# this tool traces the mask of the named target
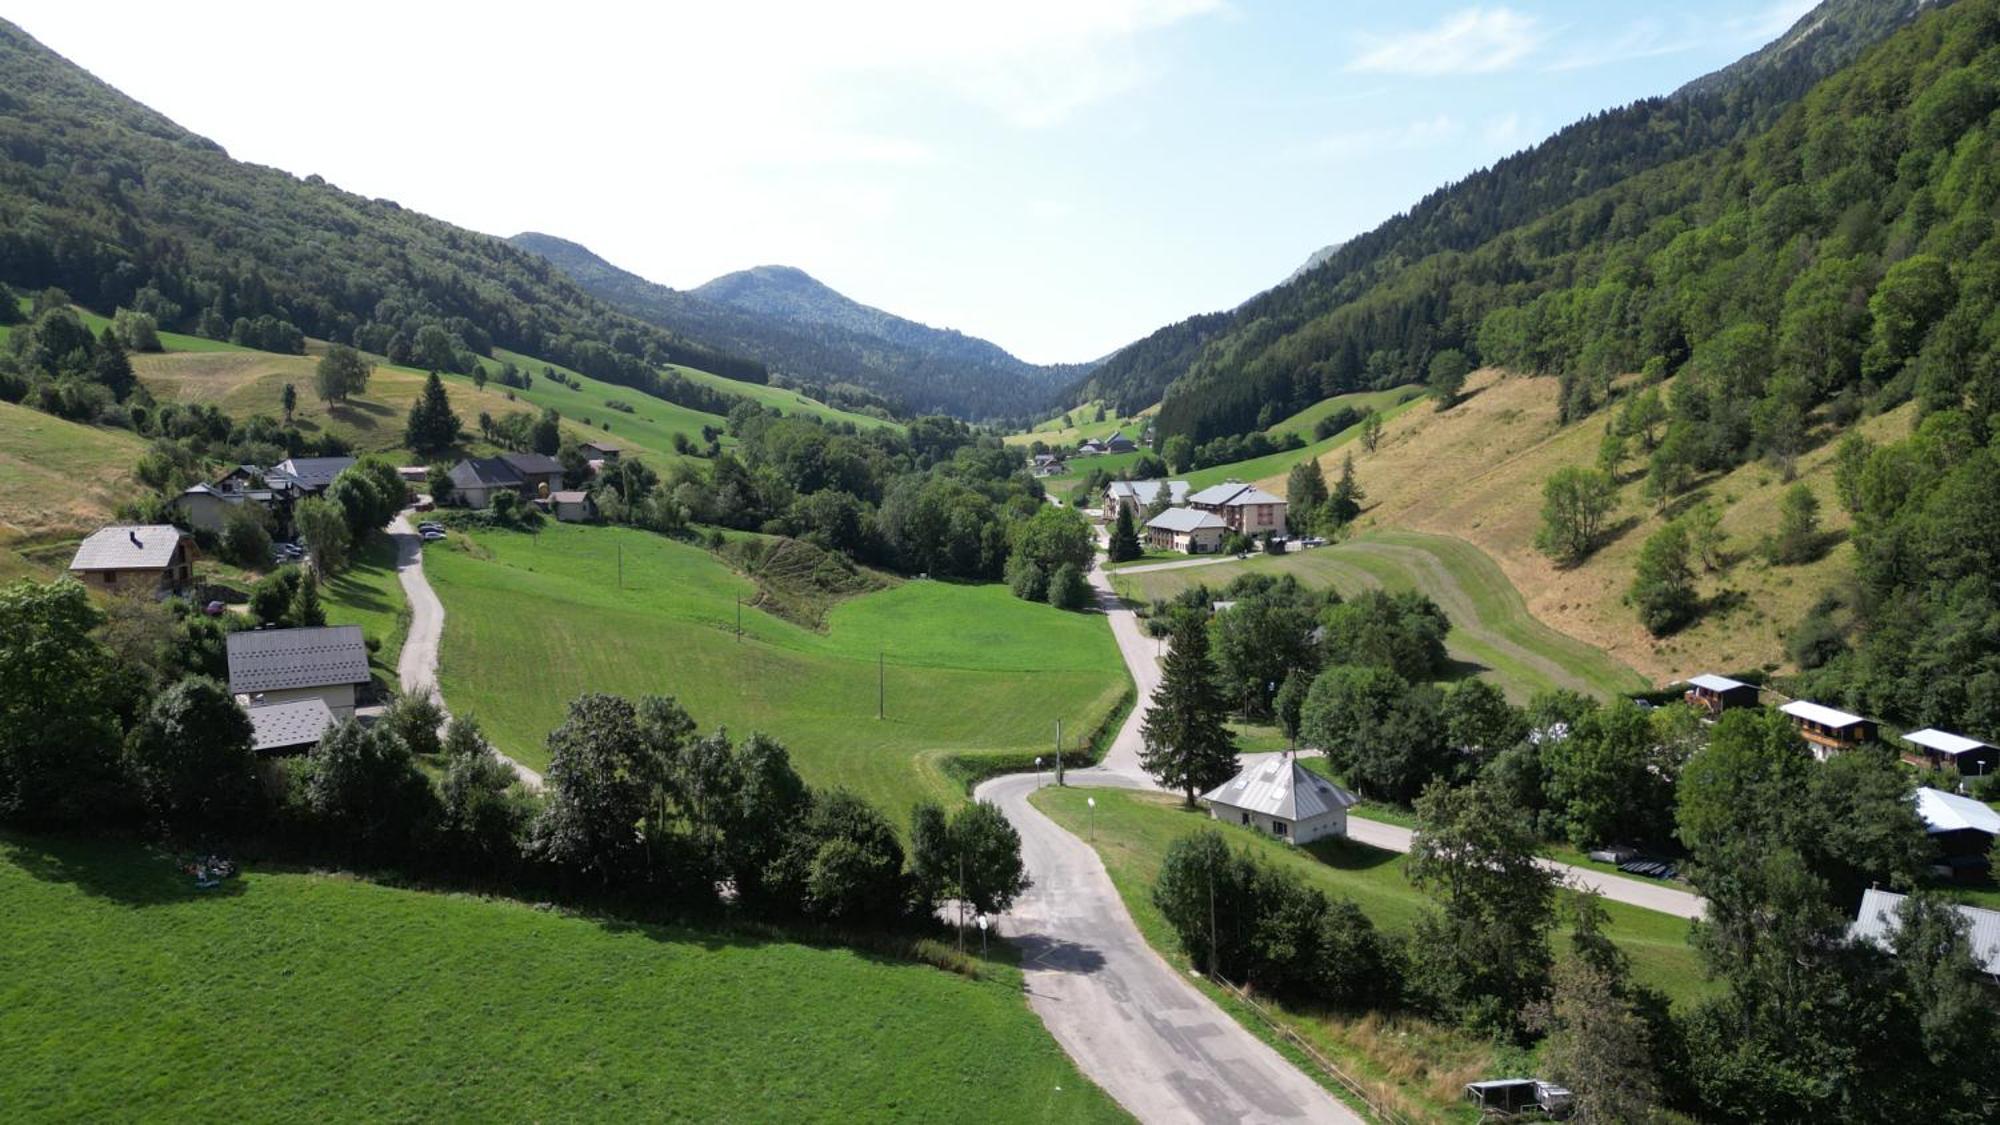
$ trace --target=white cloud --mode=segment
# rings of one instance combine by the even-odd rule
[[[1503,8],[1470,8],[1453,14],[1435,27],[1391,36],[1367,36],[1363,52],[1347,64],[1350,71],[1422,76],[1495,72],[1510,69],[1531,54],[1544,38],[1534,18]]]

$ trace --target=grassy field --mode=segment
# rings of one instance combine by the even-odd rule
[[[1049,789],[1038,791],[1033,803],[1079,837],[1094,835],[1094,844],[1133,919],[1147,939],[1171,964],[1185,964],[1172,932],[1150,897],[1167,846],[1183,835],[1212,826],[1225,833],[1232,846],[1252,849],[1260,858],[1293,871],[1330,894],[1352,899],[1382,930],[1406,934],[1431,900],[1404,877],[1402,856],[1346,841],[1326,841],[1298,849],[1254,832],[1214,825],[1205,812],[1184,810],[1172,795],[1101,789]],[[1486,1076],[1494,1060],[1491,1045],[1413,1021],[1402,1027],[1377,1015],[1355,1017],[1298,1011],[1283,1013],[1288,1025],[1340,1062],[1379,1082],[1409,1112],[1427,1119],[1461,1119],[1457,1105],[1463,1082]],[[1610,919],[1606,933],[1630,956],[1635,980],[1663,990],[1678,1005],[1710,995],[1714,986],[1702,978],[1696,954],[1688,944],[1686,921],[1614,902],[1603,903]],[[1086,795],[1096,799],[1095,817],[1085,804]],[[1559,926],[1557,950],[1564,949]]]
[[[1112,1121],[1124,1115],[1074,1069],[1023,1001],[1017,971],[992,963],[978,981],[912,962],[717,932],[599,922],[509,902],[399,890],[335,876],[249,871],[219,892],[198,893],[169,860],[127,845],[0,836],[0,913],[11,919],[1,956],[0,1100],[13,1120],[712,1120],[923,1121],[968,1117],[1021,1122]]]
[[[329,624],[362,626],[364,635],[381,643],[372,657],[372,662],[390,685],[396,683],[396,665],[409,625],[406,600],[395,571],[396,545],[386,534],[377,534],[357,553],[350,566],[320,588]]]
[[[1039,440],[1053,446],[1070,446],[1089,438],[1103,439],[1122,431],[1136,440],[1144,426],[1141,420],[1158,413],[1158,403],[1132,416],[1120,416],[1109,412],[1108,404],[1092,401],[1073,408],[1063,414],[1036,424],[1029,432],[1005,436],[1007,444],[1028,445]],[[1107,412],[1103,421],[1089,421],[1101,405]]]
[[[1423,388],[1415,386],[1404,386],[1381,391],[1362,392],[1340,395],[1325,399],[1267,428],[1265,432],[1275,437],[1294,432],[1309,441],[1313,440],[1314,427],[1323,418],[1343,408],[1350,408],[1360,411],[1372,410],[1380,412],[1389,410],[1423,394]]]
[[[1520,594],[1491,559],[1461,539],[1407,531],[1379,531],[1351,541],[1282,556],[1253,555],[1250,559],[1197,567],[1115,576],[1114,585],[1126,599],[1139,602],[1168,597],[1199,583],[1218,590],[1243,573],[1292,574],[1309,587],[1332,586],[1346,596],[1371,588],[1421,591],[1444,608],[1453,625],[1446,646],[1462,670],[1487,676],[1518,703],[1546,688],[1566,688],[1602,696],[1645,689],[1646,679],[1603,652],[1547,627],[1530,614]]]
[[[110,519],[117,502],[131,495],[133,467],[144,449],[144,441],[128,431],[100,428],[67,421],[18,405],[0,402],[0,582],[31,575],[45,578],[51,568],[31,563],[17,554],[16,547],[79,537]]]
[[[1101,618],[1019,601],[1002,586],[915,581],[841,602],[818,633],[754,609],[742,609],[744,638],[734,635],[738,599],[754,598],[755,587],[699,548],[627,529],[550,525],[539,535],[490,533],[428,547],[426,570],[447,608],[440,678],[449,705],[476,713],[503,750],[537,767],[546,763],[544,739],[561,720],[569,700],[586,691],[675,694],[705,728],[726,724],[738,737],[760,730],[784,740],[809,782],[846,786],[875,801],[900,823],[918,797],[957,800],[963,792],[946,772],[949,758],[988,753],[1034,753],[1052,746],[1058,718],[1070,740],[1108,717],[1129,690],[1129,679]],[[876,719],[879,655],[887,718]]]
[[[510,361],[536,377],[531,388],[512,391],[527,407],[552,407],[575,426],[575,431],[614,442],[643,455],[656,465],[681,458],[672,445],[676,435],[683,435],[698,447],[705,446],[701,433],[704,426],[725,429],[727,418],[678,405],[633,389],[596,380],[567,368],[503,349],[495,349],[495,359],[481,361],[490,376],[497,376],[502,361]],[[577,381],[580,390],[540,378],[541,371],[548,366]],[[470,375],[450,377],[455,395],[459,386],[472,387]],[[632,406],[631,414],[605,407],[607,400]],[[488,382],[489,389],[500,389],[498,382]],[[733,439],[724,437],[724,445],[733,444]]]
[[[1559,466],[1594,463],[1604,426],[1600,416],[1567,427],[1558,424],[1556,379],[1504,376],[1489,370],[1475,374],[1461,403],[1442,414],[1420,404],[1390,420],[1375,453],[1355,449],[1357,480],[1368,495],[1359,529],[1405,529],[1443,534],[1468,541],[1498,564],[1540,622],[1611,655],[1657,683],[1699,672],[1746,670],[1785,662],[1783,635],[1819,596],[1851,575],[1852,547],[1844,541],[1849,521],[1833,497],[1831,461],[1837,442],[1829,439],[1797,459],[1796,473],[1821,499],[1822,526],[1836,543],[1824,558],[1805,566],[1771,567],[1756,552],[1758,540],[1775,526],[1777,505],[1791,482],[1774,466],[1758,461],[1701,481],[1691,498],[1663,513],[1642,496],[1643,453],[1635,448],[1625,464],[1608,542],[1583,565],[1559,568],[1534,548],[1542,484]],[[1693,501],[1710,499],[1721,508],[1729,566],[1699,577],[1700,592],[1712,607],[1700,622],[1670,638],[1652,638],[1623,600],[1638,552],[1650,533]],[[1859,423],[1861,431],[1879,443],[1907,434],[1914,408],[1907,406]],[[1283,475],[1273,470],[1264,487],[1283,488]],[[1337,456],[1322,462],[1337,472]]]
[[[836,408],[791,390],[733,380],[703,370],[675,365],[669,369],[695,382],[705,384],[730,394],[751,399],[788,415],[800,414],[818,417],[826,421],[851,423],[860,428],[885,427],[901,430],[901,423]]]

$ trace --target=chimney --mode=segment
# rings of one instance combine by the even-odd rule
[[[143,544],[137,534],[136,529],[128,529],[128,536],[133,546],[143,548]]]

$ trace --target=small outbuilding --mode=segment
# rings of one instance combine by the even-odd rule
[[[192,557],[183,531],[171,525],[113,525],[102,528],[81,542],[68,568],[70,574],[91,589],[117,593],[154,596],[187,590],[192,584]]]
[[[1146,522],[1146,540],[1153,549],[1177,551],[1190,554],[1214,552],[1219,549],[1227,529],[1221,518],[1213,513],[1186,508],[1169,508]]]
[[[548,501],[549,511],[559,522],[595,522],[598,512],[590,492],[579,490],[564,490],[549,493]]]
[[[609,462],[616,461],[620,458],[622,450],[620,446],[607,440],[593,440],[580,443],[579,448],[587,460],[596,460]]]
[[[1902,740],[1909,748],[1902,753],[1903,759],[1917,765],[1934,768],[1953,767],[1963,776],[1982,776],[2000,769],[2000,750],[1989,744],[1965,736],[1931,728],[1926,728],[1903,736]]]
[[[250,709],[308,699],[320,700],[336,720],[353,717],[359,689],[370,682],[366,643],[360,626],[333,626],[242,631],[228,634],[227,647],[230,688]]]
[[[1757,706],[1760,688],[1755,685],[1714,674],[1702,674],[1690,678],[1684,697],[1687,703],[1703,711],[1711,717],[1717,717],[1727,710]]]
[[[306,752],[315,746],[336,721],[331,710],[322,698],[315,697],[245,708],[253,729],[252,750],[261,754],[285,754]]]
[[[1359,802],[1359,798],[1326,778],[1303,767],[1289,752],[1259,760],[1241,770],[1234,778],[1204,795],[1213,819],[1246,826],[1296,844],[1346,835],[1348,809]]]
[[[1798,700],[1783,705],[1779,710],[1790,717],[1816,758],[1824,760],[1834,754],[1854,749],[1877,738],[1877,725],[1873,720],[1808,701]]]

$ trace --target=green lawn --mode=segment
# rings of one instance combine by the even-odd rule
[[[861,428],[886,427],[901,430],[901,423],[836,408],[791,390],[734,380],[698,369],[674,365],[667,368],[697,383],[703,383],[730,394],[751,399],[788,415],[799,414],[815,416],[827,421],[848,422]]]
[[[0,546],[21,538],[77,535],[94,529],[109,518],[118,503],[135,495],[134,467],[145,448],[145,441],[129,431],[97,427],[68,421],[15,404],[0,403]]]
[[[1309,587],[1332,586],[1348,597],[1364,589],[1419,590],[1440,603],[1452,622],[1447,649],[1464,671],[1486,675],[1518,703],[1544,688],[1566,688],[1602,696],[1646,689],[1647,681],[1606,653],[1544,626],[1529,613],[1520,595],[1491,559],[1469,543],[1451,537],[1406,531],[1382,531],[1334,545],[1280,556],[1254,555],[1251,559],[1183,569],[1114,576],[1114,585],[1126,599],[1142,603],[1171,596],[1200,582],[1218,591],[1242,573],[1292,574]]]
[[[336,876],[249,871],[219,892],[198,893],[170,861],[126,844],[0,836],[0,913],[10,920],[0,956],[0,1100],[11,1120],[712,1120],[931,1121],[972,1117],[1021,1122],[1122,1120],[1119,1109],[1078,1074],[1023,1001],[1018,971],[987,963],[979,981],[912,962],[725,933],[593,921],[511,902],[401,890]]]
[[[1309,441],[1313,439],[1314,426],[1323,418],[1343,408],[1352,408],[1359,411],[1372,410],[1383,412],[1423,394],[1423,387],[1405,386],[1382,391],[1360,392],[1335,396],[1321,401],[1267,428],[1265,432],[1275,437],[1294,432]]]
[[[547,524],[541,534],[489,533],[427,547],[426,570],[447,608],[440,683],[453,710],[474,712],[504,751],[536,767],[546,763],[545,739],[573,697],[588,691],[675,694],[705,729],[724,724],[738,737],[760,730],[784,740],[809,782],[850,787],[900,821],[917,798],[959,799],[963,793],[949,771],[954,757],[1041,752],[1051,746],[1059,718],[1069,743],[1111,715],[1131,686],[1104,620],[1014,599],[1004,586],[911,581],[833,607],[823,634],[746,607],[743,640],[735,638],[737,599],[753,599],[755,587],[699,548],[630,529]],[[879,655],[887,718],[877,720]]]
[[[1281,477],[1302,461],[1318,457],[1360,438],[1361,426],[1357,424],[1319,441],[1311,441],[1302,448],[1270,454],[1263,457],[1214,466],[1178,476],[1189,481],[1191,488],[1198,490],[1207,486],[1231,480],[1253,483]],[[1412,408],[1420,400],[1412,399],[1378,412],[1385,422]],[[1282,481],[1273,483],[1276,490],[1282,493]]]
[[[385,534],[377,534],[358,552],[349,567],[321,587],[322,596],[329,624],[361,626],[365,635],[381,643],[372,660],[390,684],[396,683],[397,661],[409,626],[407,603],[395,570],[396,544]]]

